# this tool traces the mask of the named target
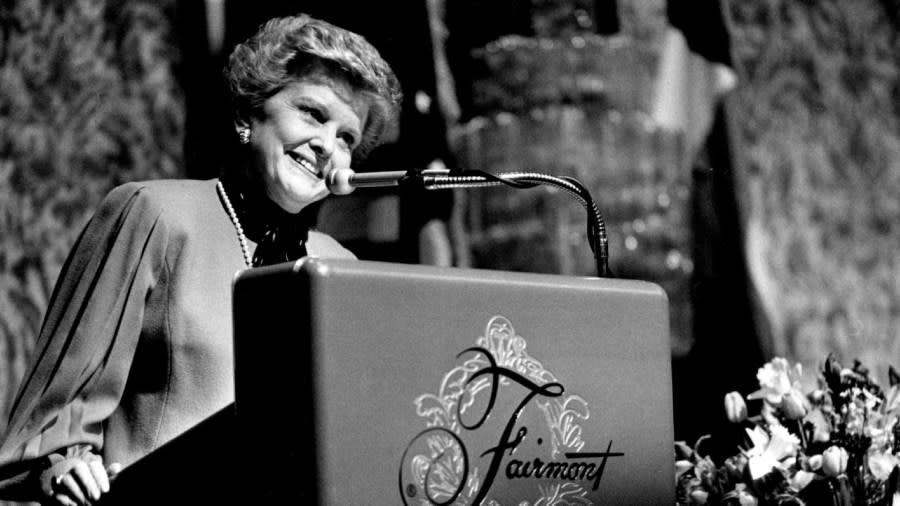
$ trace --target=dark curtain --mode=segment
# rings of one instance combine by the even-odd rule
[[[673,371],[676,438],[692,443],[703,434],[728,434],[723,402],[726,393],[736,390],[745,395],[757,389],[756,371],[765,361],[760,346],[750,296],[749,278],[744,259],[744,246],[735,187],[732,146],[728,125],[727,108],[720,103],[705,145],[693,165],[693,254],[695,264],[692,281],[695,345],[688,355],[673,359]],[[710,61],[732,65],[730,40],[719,0],[668,0],[667,13],[670,24],[683,33],[691,50]],[[713,438],[730,450],[726,437]]]

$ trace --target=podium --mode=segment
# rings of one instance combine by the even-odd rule
[[[376,262],[306,258],[301,261],[243,271],[234,280],[235,403],[122,473],[119,478],[165,469],[165,461],[176,462],[176,471],[197,480],[194,494],[168,504],[244,499],[252,503],[303,504],[540,504],[558,501],[574,504],[674,504],[674,468],[671,375],[667,298],[659,285],[638,281],[437,267]]]

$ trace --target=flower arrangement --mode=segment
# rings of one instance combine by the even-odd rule
[[[889,371],[890,386],[886,391],[873,381],[867,369],[857,360],[851,369],[844,367],[830,354],[820,367],[817,388],[805,393],[800,385],[802,366],[777,357],[758,370],[760,389],[744,397],[738,391],[726,394],[723,406],[737,442],[734,453],[718,463],[704,448],[712,436],[703,436],[692,448],[683,442],[676,442],[676,501],[677,505],[771,505],[900,506],[900,375],[891,367]],[[761,410],[749,417],[747,401],[761,400]]]

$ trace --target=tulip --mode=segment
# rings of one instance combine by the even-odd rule
[[[822,469],[825,475],[831,477],[836,477],[845,472],[848,464],[848,454],[845,449],[837,446],[830,446],[822,455]]]
[[[735,391],[726,394],[724,401],[726,414],[729,421],[733,423],[739,423],[743,421],[747,418],[747,405],[742,395]]]
[[[803,418],[808,412],[806,401],[800,393],[794,390],[792,390],[784,395],[782,402],[782,409],[785,416],[791,420],[797,420]]]

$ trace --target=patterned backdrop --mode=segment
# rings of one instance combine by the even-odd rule
[[[858,358],[886,381],[888,365],[900,366],[900,127],[900,2],[869,0],[825,0],[814,2],[791,0],[727,0],[726,14],[730,20],[735,64],[741,82],[729,109],[736,146],[735,163],[739,169],[738,194],[745,225],[747,258],[767,332],[763,342],[769,352],[801,361],[809,372],[832,350],[843,364]]]
[[[5,430],[5,417],[32,348],[57,275],[72,243],[103,195],[114,185],[129,180],[180,175],[183,129],[183,101],[174,76],[177,55],[170,31],[173,1],[107,0],[16,0],[0,6],[0,174],[0,415],[0,434]]]

